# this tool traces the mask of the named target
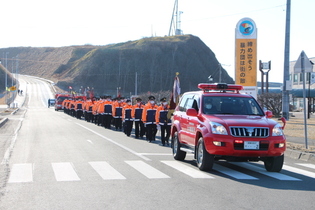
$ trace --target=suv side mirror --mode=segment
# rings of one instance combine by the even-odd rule
[[[268,111],[265,112],[266,117],[268,118],[272,118],[273,117],[273,113],[272,112],[268,110]]]
[[[197,116],[198,114],[196,110],[197,109],[191,108],[190,108],[186,110],[186,114],[189,116]]]

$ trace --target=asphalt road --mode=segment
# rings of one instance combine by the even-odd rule
[[[84,121],[73,118],[63,113],[47,107],[47,101],[50,96],[49,88],[45,82],[29,77],[24,77],[27,86],[25,104],[0,130],[0,163],[0,209],[118,209],[313,209],[315,205],[315,165],[294,159],[286,158],[284,167],[281,173],[266,172],[262,163],[232,163],[222,162],[214,164],[214,170],[207,172],[202,172],[198,170],[192,155],[188,155],[185,161],[181,162],[173,159],[170,148],[159,146],[159,141],[150,144],[144,140],[137,140],[120,132],[106,129]]]

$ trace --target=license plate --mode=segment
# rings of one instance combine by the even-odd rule
[[[258,150],[259,148],[259,142],[253,141],[245,141],[244,144],[244,149],[249,149]]]

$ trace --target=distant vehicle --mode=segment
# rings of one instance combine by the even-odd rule
[[[48,108],[51,106],[55,106],[56,99],[48,99]]]
[[[61,94],[57,93],[59,94],[55,94],[55,106],[54,104],[55,108],[55,111],[63,110],[62,106],[62,102],[66,99],[67,99],[71,96],[68,94]]]
[[[172,141],[172,150],[174,159],[179,160],[184,160],[187,152],[193,153],[200,170],[211,170],[215,160],[239,161],[263,161],[267,171],[279,172],[282,168],[284,160],[284,152],[286,148],[286,139],[283,132],[285,121],[283,117],[283,126],[271,119],[272,115],[271,111],[264,112],[255,99],[249,95],[238,93],[244,88],[240,85],[212,84],[203,83],[198,85],[201,91],[189,92],[184,93],[180,101],[173,114],[173,119],[171,131]]]

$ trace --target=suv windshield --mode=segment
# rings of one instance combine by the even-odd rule
[[[263,116],[264,114],[262,110],[256,100],[252,98],[236,97],[213,96],[212,96],[204,96],[203,101],[202,108],[202,112],[205,114],[223,114],[244,115],[259,115]]]

